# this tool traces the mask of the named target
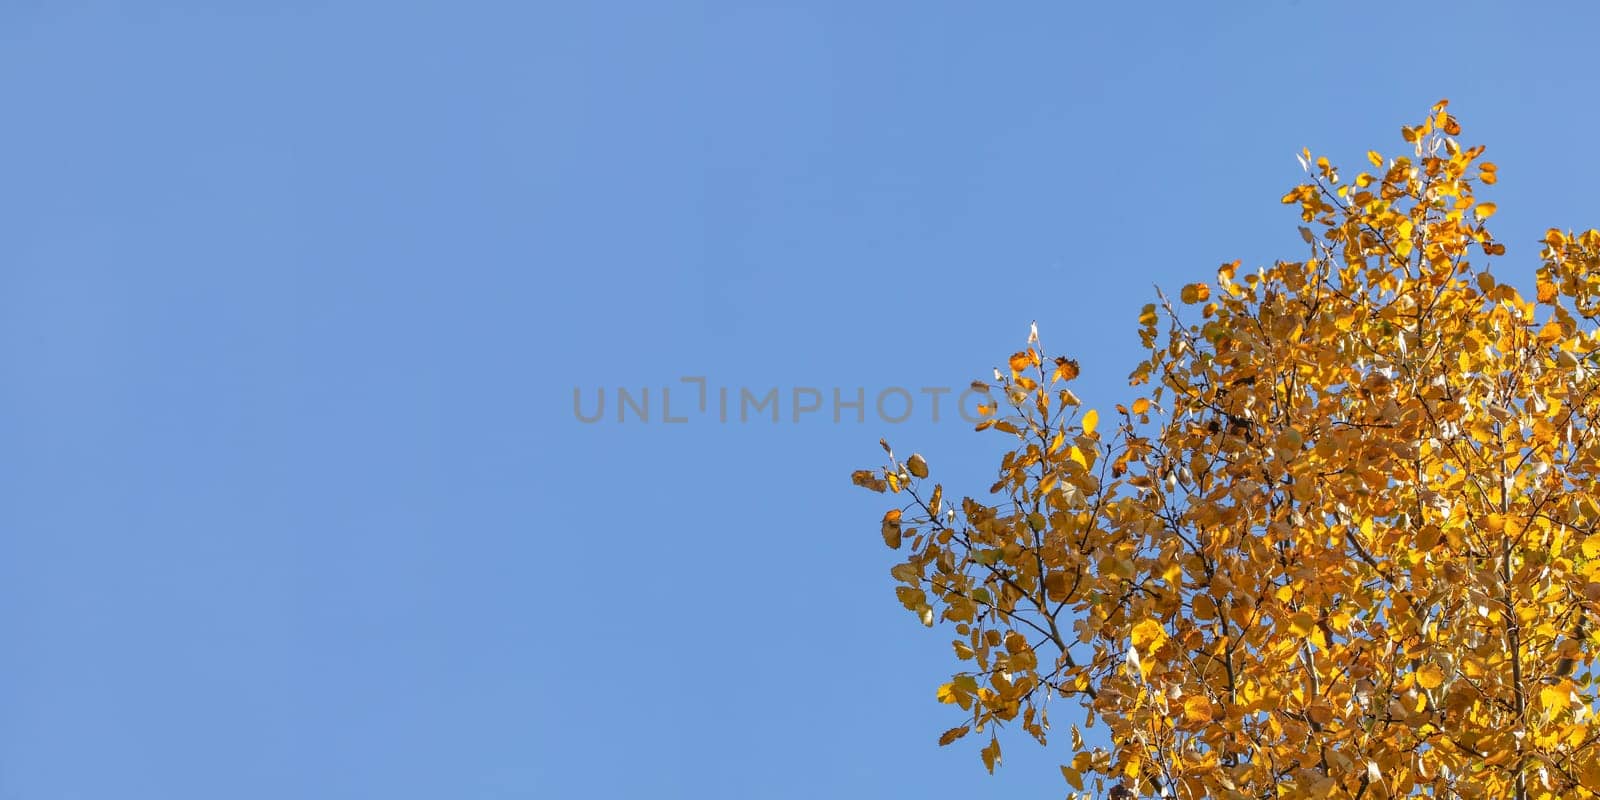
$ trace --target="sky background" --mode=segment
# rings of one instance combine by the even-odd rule
[[[933,697],[954,664],[949,631],[927,631],[895,602],[877,522],[889,501],[849,485],[850,470],[882,464],[878,437],[923,454],[954,491],[983,492],[1005,443],[919,401],[904,424],[880,419],[870,401],[888,387],[964,386],[1021,347],[1036,318],[1047,349],[1082,361],[1081,397],[1103,409],[1126,397],[1138,309],[1155,290],[1212,277],[1219,262],[1301,258],[1296,214],[1277,200],[1301,175],[1292,155],[1304,146],[1354,170],[1368,149],[1402,153],[1399,131],[1443,96],[1500,170],[1495,229],[1510,248],[1499,274],[1528,287],[1543,228],[1600,226],[1592,5],[1516,11],[1506,3],[963,3],[94,2],[5,0],[0,14],[0,686],[0,799],[1061,797],[1065,736],[1048,751],[1011,736],[997,777],[983,773],[977,736],[941,750],[934,739],[960,715]],[[689,375],[737,392],[780,390],[781,423],[694,413]],[[616,388],[652,388],[650,421],[615,419]],[[832,422],[832,388],[867,394],[866,422]],[[824,410],[792,421],[793,387],[822,390]],[[603,422],[578,421],[573,391],[610,400]],[[684,424],[662,423],[659,392],[669,387]]]

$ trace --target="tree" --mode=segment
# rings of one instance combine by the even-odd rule
[[[1052,701],[1077,704],[1084,724],[1109,728],[1110,749],[1086,747],[1078,724],[1068,726],[1072,752],[1061,771],[1075,792],[1184,798],[1355,797],[1557,798],[1600,794],[1600,729],[1594,625],[1600,594],[1600,231],[1546,233],[1533,303],[1491,274],[1486,261],[1506,251],[1484,226],[1496,207],[1474,196],[1497,170],[1455,139],[1461,128],[1441,101],[1420,125],[1402,128],[1409,153],[1388,159],[1368,152],[1371,168],[1347,182],[1327,159],[1303,154],[1308,179],[1282,198],[1299,210],[1309,257],[1240,275],[1238,261],[1144,308],[1138,322],[1147,357],[1129,377],[1138,395],[1103,422],[1071,392],[1077,362],[1044,355],[1035,333],[998,378],[979,428],[1012,437],[988,501],[948,498],[919,454],[874,470],[856,471],[852,481],[899,501],[881,520],[883,540],[906,555],[892,570],[899,601],[926,625],[951,624],[961,671],[937,690],[938,700],[961,708],[963,721],[938,741],[989,733],[980,755],[991,772],[1001,756],[996,730],[1010,724],[1045,744]]]

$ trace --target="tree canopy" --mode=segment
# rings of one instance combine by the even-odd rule
[[[1072,393],[1078,362],[1043,351],[1036,333],[997,375],[979,428],[1010,437],[990,494],[963,498],[934,481],[923,456],[890,457],[882,469],[856,471],[853,483],[894,497],[880,527],[884,541],[905,557],[891,569],[899,602],[926,625],[950,628],[958,670],[936,693],[960,715],[940,744],[982,734],[981,760],[992,771],[1001,758],[1000,728],[1018,728],[1036,741],[1067,739],[1061,772],[1076,795],[1198,798],[1351,797],[1557,798],[1600,794],[1600,729],[1595,636],[1600,584],[1600,232],[1546,232],[1532,299],[1495,277],[1489,265],[1506,250],[1485,225],[1497,208],[1476,195],[1497,177],[1482,148],[1459,143],[1460,125],[1441,100],[1420,124],[1402,128],[1406,149],[1390,158],[1373,151],[1351,179],[1326,159],[1302,152],[1308,178],[1281,198],[1299,213],[1306,257],[1248,271],[1235,262],[1144,307],[1137,322],[1147,357],[1131,371],[1131,397],[1098,413]],[[1088,746],[1083,729],[1104,725],[1111,747]]]

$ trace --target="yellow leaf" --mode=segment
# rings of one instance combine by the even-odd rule
[[[1167,638],[1165,630],[1159,623],[1152,619],[1145,619],[1133,626],[1130,632],[1130,640],[1136,650],[1146,653],[1151,652],[1160,646]]]
[[[1497,205],[1489,201],[1478,205],[1474,211],[1475,215],[1481,220],[1485,220],[1492,216],[1497,210]]]
[[[1541,704],[1547,712],[1564,709],[1570,704],[1571,692],[1563,683],[1555,686],[1546,686],[1541,689],[1540,694]]]
[[[1132,412],[1135,414],[1144,414],[1150,409],[1150,401],[1146,398],[1141,397],[1135,400],[1132,405]]]
[[[1383,160],[1380,154],[1375,151],[1368,151],[1367,156],[1370,163],[1375,167],[1382,167],[1383,163]]]
[[[992,774],[996,765],[1000,760],[1000,746],[997,739],[991,739],[991,742],[982,749],[980,755],[988,771]]]
[[[1078,771],[1063,764],[1060,768],[1065,779],[1076,791],[1083,791],[1083,783],[1081,775]]]
[[[926,462],[923,457],[918,454],[913,454],[908,460],[906,464],[907,470],[914,476],[920,479],[928,477],[928,470]]]
[[[1096,410],[1091,409],[1084,414],[1081,421],[1082,428],[1085,435],[1093,435],[1097,427],[1098,419],[1098,414]]]
[[[1429,663],[1422,666],[1416,673],[1416,680],[1418,685],[1425,689],[1430,690],[1437,688],[1442,684],[1445,676],[1442,670],[1435,664]]]
[[[876,473],[869,470],[857,470],[852,473],[852,484],[863,487],[876,492],[882,493],[887,487],[887,483],[883,480],[877,477]]]
[[[1297,636],[1304,637],[1310,634],[1315,624],[1315,618],[1310,613],[1302,611],[1293,615],[1290,621],[1290,629]]]
[[[893,549],[898,549],[901,545],[901,520],[902,512],[898,509],[892,509],[883,516],[881,528],[882,535],[887,546]]]
[[[1540,344],[1546,346],[1552,345],[1558,342],[1563,338],[1564,334],[1562,327],[1556,320],[1552,319],[1543,326],[1539,332],[1537,338]]]
[[[1212,718],[1212,706],[1209,699],[1200,695],[1191,695],[1183,701],[1183,713],[1185,718],[1192,722],[1209,722]]]
[[[1593,534],[1584,538],[1581,547],[1584,558],[1593,559],[1600,557],[1600,534]]]

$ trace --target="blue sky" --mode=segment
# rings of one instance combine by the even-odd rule
[[[1277,200],[1297,179],[1300,146],[1354,167],[1368,148],[1398,152],[1398,130],[1442,96],[1501,168],[1496,229],[1511,248],[1499,271],[1526,286],[1543,228],[1600,225],[1591,34],[1600,16],[1584,4],[1520,13],[1506,4],[1248,3],[775,4],[292,2],[11,2],[0,8],[0,219],[0,800],[343,797],[460,798],[1058,796],[1066,790],[1050,753],[1011,737],[999,775],[984,775],[974,739],[940,750],[934,738],[959,720],[932,695],[953,664],[946,634],[926,631],[895,603],[877,525],[885,500],[848,485],[849,470],[880,464],[878,437],[919,452],[958,488],[981,492],[1004,442],[918,403],[904,424],[881,420],[869,402],[888,387],[965,386],[1022,345],[1035,318],[1050,350],[1081,359],[1085,401],[1109,407],[1136,357],[1135,315],[1154,290],[1210,276],[1218,262],[1299,257],[1296,215]],[[734,391],[779,389],[783,421],[662,423],[658,392],[670,385],[676,415],[693,394],[687,375]],[[572,399],[654,386],[652,420],[578,422]],[[867,421],[832,422],[831,389],[868,396]],[[791,420],[794,387],[823,392],[824,411]]]

